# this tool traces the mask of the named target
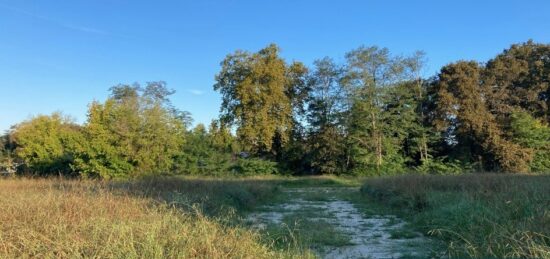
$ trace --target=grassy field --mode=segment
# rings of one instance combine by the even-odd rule
[[[404,216],[412,222],[414,226],[427,234],[439,237],[447,243],[450,257],[499,258],[550,258],[550,176],[485,174],[454,176],[408,176],[368,179],[361,192],[368,197],[393,208],[393,212]]]
[[[171,179],[112,182],[103,182],[50,179],[0,179],[0,258],[40,257],[45,258],[175,258],[272,258],[311,257],[308,253],[289,247],[284,250],[276,249],[256,232],[231,224],[233,212],[250,209],[276,191],[276,186],[268,182],[255,180]]]
[[[391,231],[391,238],[414,238],[419,231],[444,241],[447,245],[447,252],[451,257],[500,258],[550,258],[550,176],[476,174],[456,176],[406,176],[368,179],[323,177],[286,178],[282,177],[220,178],[156,178],[127,181],[98,181],[55,179],[0,179],[0,258],[40,257],[45,258],[253,258],[310,258],[314,256],[308,248],[320,246],[347,246],[350,240],[328,225],[307,219],[324,215],[322,211],[309,211],[305,208],[282,218],[289,228],[268,228],[266,232],[250,229],[242,222],[242,218],[268,204],[282,203],[293,198],[292,189],[323,187],[356,187],[362,185],[361,194],[351,188],[344,188],[331,194],[351,202],[366,216],[378,214],[395,214],[409,221],[410,228]],[[324,192],[300,192],[301,199],[319,203],[330,201]]]

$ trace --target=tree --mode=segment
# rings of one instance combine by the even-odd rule
[[[12,175],[16,173],[20,163],[17,162],[15,157],[13,156],[13,152],[15,148],[13,143],[10,139],[9,134],[5,134],[0,136],[0,173],[7,173]]]
[[[227,129],[217,121],[212,121],[208,132],[203,124],[199,124],[192,130],[187,133],[186,142],[183,148],[183,152],[178,165],[180,167],[179,171],[187,174],[204,175],[220,175],[227,174],[234,163],[234,152],[236,152],[237,147],[234,146],[235,143],[233,137]]]
[[[400,172],[404,171],[407,160],[402,151],[402,146],[404,138],[397,121],[404,111],[398,109],[405,108],[413,112],[416,107],[408,105],[395,105],[398,99],[395,90],[400,84],[412,80],[410,71],[412,70],[409,60],[398,56],[392,56],[387,49],[375,47],[361,47],[346,54],[347,63],[346,74],[343,80],[343,84],[347,88],[350,107],[348,123],[348,144],[351,148],[351,160],[355,171],[364,174],[376,174]]]
[[[84,127],[84,134],[87,140],[78,149],[74,167],[88,176],[98,176],[104,178],[115,178],[153,174],[173,173],[175,158],[180,155],[185,136],[185,129],[187,114],[179,111],[170,104],[169,97],[174,91],[168,90],[164,82],[149,82],[144,89],[136,84],[132,86],[126,85],[119,85],[111,88],[111,97],[103,103],[95,102],[91,104],[88,113],[88,120]]]
[[[208,132],[210,135],[210,143],[212,147],[221,152],[236,153],[239,149],[239,148],[235,140],[228,127],[217,120],[213,120],[210,125]]]
[[[428,144],[430,137],[428,128],[423,126],[421,106],[422,100],[418,99],[417,92],[418,82],[414,81],[405,81],[387,88],[383,97],[384,104],[383,113],[383,133],[391,144],[386,147],[388,153],[399,159],[400,163],[406,163],[409,165],[416,165],[421,164],[430,159]]]
[[[73,159],[73,149],[78,143],[83,142],[80,126],[74,123],[70,118],[66,117],[59,113],[55,113],[49,116],[45,115],[37,116],[14,126],[11,130],[9,135],[15,147],[15,156],[22,161],[29,170],[33,173],[41,175],[54,174],[73,174],[74,172],[71,166]]]
[[[209,159],[214,151],[210,143],[209,137],[205,127],[203,124],[198,124],[194,129],[187,133],[185,146],[184,144],[183,149],[183,158],[180,170],[188,174],[203,174],[214,173],[212,172],[207,172],[206,168],[210,162]]]
[[[305,125],[306,119],[307,99],[310,91],[309,78],[309,69],[303,64],[299,62],[293,62],[288,67],[287,76],[289,83],[287,90],[287,95],[290,100],[292,108],[292,127],[288,132],[286,139],[279,133],[276,134],[273,144],[273,150],[276,160],[280,162],[284,166],[291,170],[300,171],[309,170],[305,168],[305,156],[307,155],[306,130],[307,125]]]
[[[499,119],[506,119],[515,109],[520,108],[528,112],[534,117],[550,123],[550,44],[537,44],[532,41],[520,44],[515,44],[488,62],[484,82],[487,91],[488,99],[492,111],[496,112]]]
[[[526,172],[532,154],[526,149],[506,139],[494,115],[490,112],[482,86],[482,74],[483,68],[477,63],[473,61],[459,61],[442,68],[434,87],[436,92],[436,112],[435,127],[446,135],[447,143],[459,152],[460,159],[481,162],[480,168],[487,170],[499,169],[512,172]]]
[[[314,172],[320,174],[327,173],[331,174],[344,172],[346,165],[345,148],[344,144],[345,130],[344,114],[346,109],[344,90],[340,84],[341,78],[343,73],[343,69],[335,64],[329,57],[314,62],[315,69],[310,77],[310,91],[307,100],[307,120],[309,127],[307,134],[311,152],[309,159]]]
[[[237,137],[245,150],[249,150],[257,154],[275,154],[274,141],[277,137],[281,147],[286,144],[293,126],[293,97],[299,93],[291,86],[295,81],[296,75],[292,76],[293,72],[298,72],[297,65],[288,66],[279,56],[279,49],[276,45],[272,44],[256,53],[251,53],[239,51],[227,56],[221,64],[222,68],[216,77],[216,83],[213,88],[222,94],[221,120],[225,125],[237,126]]]
[[[0,161],[6,158],[8,154],[9,150],[8,144],[9,142],[9,135],[7,134],[3,134],[5,135],[0,135]]]
[[[534,154],[533,159],[529,165],[529,171],[534,172],[543,172],[547,173],[550,172],[550,127],[545,123],[532,117],[528,112],[517,110],[511,114],[510,133],[513,141],[525,148],[531,149]]]

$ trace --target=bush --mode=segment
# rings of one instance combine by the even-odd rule
[[[275,174],[279,174],[278,165],[276,162],[266,160],[258,158],[246,158],[248,159],[240,158],[237,162],[231,169],[231,171],[235,172],[240,175],[246,176],[251,175],[258,175]]]
[[[461,162],[457,160],[452,161],[448,161],[444,158],[437,158],[435,159],[430,159],[423,161],[423,163],[415,168],[417,172],[422,173],[430,174],[447,175],[459,174],[471,171],[471,165]]]
[[[56,175],[61,174],[75,174],[71,166],[74,160],[74,150],[79,144],[84,141],[80,126],[76,125],[70,118],[66,117],[59,113],[55,113],[49,116],[43,115],[34,117],[15,126],[10,133],[12,140],[15,145],[15,154],[18,160],[23,161],[27,170],[34,174],[47,175],[52,174]]]

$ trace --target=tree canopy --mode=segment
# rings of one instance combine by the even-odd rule
[[[140,84],[120,84],[110,88],[110,95],[104,102],[94,101],[89,105],[87,120],[81,125],[60,113],[37,116],[16,125],[0,139],[0,161],[23,163],[18,171],[43,175],[60,174],[107,178],[134,177],[165,174],[195,174],[206,175],[268,173],[386,175],[410,172],[439,174],[478,171],[537,173],[550,171],[550,89],[550,45],[528,42],[513,45],[485,63],[461,60],[444,65],[434,77],[422,78],[426,55],[420,51],[405,55],[394,55],[388,49],[375,46],[361,46],[348,52],[339,63],[328,56],[314,61],[310,67],[298,61],[288,62],[282,58],[280,48],[273,43],[255,52],[238,50],[226,56],[216,77],[213,89],[221,94],[220,116],[208,125],[198,124],[193,127],[190,114],[178,109],[169,99],[174,92],[163,81]]]

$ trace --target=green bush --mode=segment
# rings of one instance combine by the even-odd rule
[[[534,150],[533,159],[530,163],[529,168],[531,172],[544,173],[550,173],[550,127],[545,123],[534,118],[526,112],[520,111],[515,111],[511,116],[511,133],[514,141],[522,146]]]
[[[278,168],[278,164],[275,162],[258,158],[248,158],[246,159],[242,158],[237,160],[237,163],[230,170],[240,175],[259,175],[274,174],[278,174],[279,172]]]
[[[76,124],[69,118],[59,113],[55,113],[49,116],[45,115],[37,116],[29,120],[23,122],[13,127],[10,133],[10,137],[15,145],[15,151],[16,159],[22,161],[25,165],[24,169],[30,173],[42,175],[74,174],[71,164],[74,159],[73,155],[75,147],[80,143],[84,141],[80,126]]]
[[[415,168],[417,172],[422,173],[428,174],[443,175],[451,175],[463,173],[471,171],[471,165],[464,162],[461,162],[457,160],[449,161],[444,158],[439,158],[435,159],[430,159],[423,161],[423,163]]]

